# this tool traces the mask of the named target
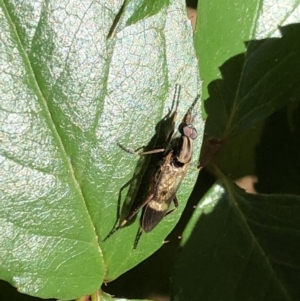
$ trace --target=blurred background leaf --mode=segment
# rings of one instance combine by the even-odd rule
[[[300,48],[297,42],[300,36],[299,13],[300,2],[256,1],[220,1],[212,4],[208,1],[201,1],[198,6],[197,27],[195,34],[195,44],[199,61],[200,74],[203,81],[204,109],[208,116],[205,128],[205,135],[201,161],[219,180],[222,186],[215,184],[195,208],[194,214],[183,233],[182,248],[172,279],[172,300],[295,300],[299,300],[299,258],[297,254],[300,245],[299,224],[299,138],[300,132],[299,121],[299,76]],[[248,178],[249,182],[246,188],[258,194],[250,194],[237,188],[231,181],[242,177]],[[198,201],[201,195],[199,186]]]
[[[212,6],[206,1],[201,2],[198,7],[197,27],[195,33],[195,46],[199,62],[199,68],[203,84],[203,97],[205,112],[208,116],[205,127],[204,154],[209,153],[209,140],[214,137],[223,140],[222,151],[218,159],[218,164],[224,172],[235,179],[246,175],[255,173],[255,147],[260,139],[261,133],[265,120],[272,114],[283,107],[296,108],[299,101],[297,80],[300,71],[299,48],[297,42],[299,34],[299,26],[295,23],[300,20],[299,11],[299,1],[285,4],[267,0],[266,1],[218,2]],[[214,156],[209,158],[201,156],[203,165],[215,160]]]
[[[207,194],[197,208],[187,228],[183,234],[182,253],[176,265],[173,281],[173,290],[176,300],[200,300],[205,299],[209,296],[210,300],[219,300],[221,295],[224,300],[299,300],[299,263],[298,248],[300,242],[299,223],[300,197],[289,195],[255,195],[247,194],[233,186],[227,186],[227,194],[221,186],[215,185]]]

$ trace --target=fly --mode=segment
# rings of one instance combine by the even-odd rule
[[[140,221],[140,228],[135,240],[134,249],[136,248],[140,237],[143,232],[148,233],[154,229],[165,216],[177,209],[178,205],[176,194],[186,174],[192,158],[193,150],[193,142],[197,137],[197,132],[193,124],[194,120],[194,116],[192,116],[192,111],[199,98],[198,95],[185,115],[178,128],[180,136],[174,138],[170,137],[165,149],[158,149],[150,151],[138,153],[138,155],[145,155],[163,152],[163,158],[152,178],[148,195],[142,203],[140,203],[137,207],[130,211],[126,218],[106,236],[105,241],[118,230],[123,227],[142,209],[143,209]],[[177,105],[173,115],[176,116],[180,92],[180,88],[177,97]],[[168,210],[172,201],[175,208]],[[120,145],[121,148],[131,153],[135,153],[128,150]]]

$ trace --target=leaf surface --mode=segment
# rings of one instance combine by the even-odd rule
[[[299,176],[298,151],[299,121],[299,47],[297,43],[300,31],[299,22],[299,1],[288,2],[268,1],[217,1],[213,6],[207,1],[200,1],[198,9],[198,22],[195,40],[201,77],[204,81],[203,92],[206,112],[208,116],[205,129],[206,138],[218,137],[213,146],[220,145],[219,157],[215,156],[210,162],[213,170],[222,183],[223,187],[216,184],[199,203],[183,235],[182,252],[174,272],[173,283],[173,300],[244,300],[299,300],[299,257],[296,253],[300,246],[299,225],[299,186],[297,180]],[[268,193],[279,193],[270,195],[260,194],[250,195],[235,187],[228,178],[237,178],[242,175],[254,174],[259,170],[258,181],[269,185]],[[264,147],[264,160],[270,165],[264,165],[258,152]],[[260,148],[255,149],[261,136]],[[274,123],[281,124],[277,128]]]
[[[299,296],[298,284],[299,266],[298,246],[300,242],[299,223],[299,196],[285,195],[249,195],[234,187],[228,188],[229,194],[225,193],[222,187],[216,185],[208,192],[203,200],[196,209],[193,217],[183,235],[183,251],[176,267],[173,290],[177,300],[198,300],[207,296],[212,300],[219,300],[222,295],[223,300],[297,300]],[[193,273],[193,281],[189,281],[187,275]]]
[[[95,292],[104,281],[112,280],[131,268],[159,248],[179,217],[193,185],[197,173],[196,169],[189,174],[179,194],[182,201],[180,210],[166,219],[162,226],[142,239],[138,250],[132,250],[135,235],[138,228],[138,219],[104,243],[101,242],[116,222],[120,189],[134,176],[138,159],[117,147],[118,141],[131,149],[148,144],[156,130],[155,125],[160,122],[172,106],[175,84],[182,85],[180,106],[178,110],[179,122],[198,93],[200,88],[191,36],[191,29],[186,18],[183,3],[173,2],[168,6],[163,6],[152,16],[147,15],[131,26],[126,25],[133,11],[142,5],[143,1],[132,3],[118,15],[122,7],[123,2],[67,1],[63,2],[39,1],[32,3],[18,2],[14,3],[2,0],[0,4],[1,65],[0,152],[2,192],[0,196],[3,205],[0,211],[0,226],[2,230],[0,251],[3,264],[0,268],[0,277],[14,285],[21,292],[43,298],[71,299]],[[201,142],[200,137],[195,148],[195,162]],[[202,133],[203,125],[198,118],[198,132]],[[128,187],[122,193],[122,202],[126,196]]]

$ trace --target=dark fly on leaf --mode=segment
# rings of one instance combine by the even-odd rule
[[[128,152],[140,155],[140,156],[163,152],[163,158],[158,166],[156,171],[151,179],[150,188],[147,196],[136,208],[132,208],[125,219],[105,237],[104,241],[106,240],[118,230],[123,227],[142,209],[143,209],[140,221],[140,228],[135,240],[134,248],[136,248],[140,237],[143,232],[147,233],[153,230],[164,217],[177,209],[178,205],[176,194],[186,174],[192,158],[193,150],[193,142],[197,137],[197,131],[193,125],[194,117],[192,111],[199,97],[197,97],[185,115],[178,129],[180,135],[172,139],[171,135],[166,143],[166,147],[162,149],[157,149],[150,151],[138,153],[129,150],[120,145],[121,148]],[[178,86],[177,103],[173,116],[176,117],[180,93],[180,86]],[[173,200],[175,208],[169,210],[170,205]]]

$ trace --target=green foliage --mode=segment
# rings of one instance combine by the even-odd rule
[[[45,1],[13,2],[0,0],[1,81],[0,124],[1,199],[0,224],[2,230],[0,249],[1,256],[0,277],[18,289],[11,292],[3,283],[0,296],[7,300],[38,300],[34,297],[85,300],[85,295],[92,294],[92,300],[117,300],[120,295],[131,299],[147,297],[146,293],[124,294],[124,287],[142,291],[138,283],[144,277],[129,275],[129,283],[113,281],[159,249],[183,212],[186,218],[169,238],[170,242],[160,249],[159,260],[140,269],[143,276],[150,270],[160,284],[172,277],[171,298],[177,301],[299,300],[299,227],[300,135],[299,108],[300,49],[298,43],[300,31],[299,0],[293,2],[283,1],[200,1],[194,38],[196,54],[192,43],[192,32],[186,17],[184,3],[177,1],[115,1],[102,3],[98,1],[70,1],[66,3]],[[172,108],[175,85],[180,83],[182,90],[176,127],[200,90],[199,72],[203,81],[202,112],[207,117],[205,127],[198,114],[195,125],[199,133],[192,165],[178,193],[179,209],[167,217],[150,233],[142,235],[137,250],[132,249],[139,226],[139,215],[130,223],[103,242],[108,233],[113,229],[135,201],[141,201],[140,188],[149,188],[149,170],[156,167],[155,156],[138,158],[119,148],[117,142],[133,150],[145,145],[145,150],[159,148],[171,125],[166,117]],[[219,181],[207,190],[205,182],[208,177],[202,170],[184,213],[184,209],[199,172],[195,169],[204,132],[200,163],[213,173]],[[232,181],[247,175],[258,176],[257,194],[249,194],[237,187]],[[179,253],[176,243],[179,233],[182,238]],[[156,292],[156,282],[145,280]],[[193,211],[191,220],[187,213]]]
[[[299,111],[300,48],[298,43],[300,31],[299,23],[300,18],[298,13],[300,2],[296,1],[291,5],[287,2],[267,1],[220,1],[213,4],[208,1],[200,1],[198,9],[198,20],[195,39],[201,77],[204,81],[203,88],[204,107],[207,118],[201,159],[201,163],[209,168],[219,180],[218,184],[213,185],[198,205],[183,234],[182,251],[175,266],[172,289],[173,300],[231,300],[299,300],[299,259],[298,252],[300,244],[299,223],[300,206],[299,171],[299,136],[300,132]],[[247,175],[256,175],[258,183],[255,187],[258,194],[249,194],[236,187],[231,181]]]
[[[1,159],[1,197],[0,223],[2,231],[0,248],[1,258],[0,277],[14,286],[22,293],[43,298],[71,299],[93,293],[105,282],[113,280],[146,258],[159,248],[178,220],[197,177],[197,170],[192,168],[179,192],[180,207],[175,214],[169,216],[150,234],[142,236],[138,249],[132,249],[139,222],[139,218],[104,242],[104,238],[118,221],[118,213],[140,196],[135,193],[142,184],[141,179],[148,168],[149,158],[138,158],[125,152],[117,146],[119,142],[129,148],[136,148],[147,145],[148,149],[159,147],[157,137],[167,130],[161,125],[172,106],[176,83],[182,86],[177,125],[201,89],[192,40],[192,30],[186,19],[184,2],[168,1],[151,7],[144,1],[127,2],[124,7],[121,0],[103,4],[98,1],[69,1],[65,3],[48,1],[12,2],[2,0],[0,4],[1,58],[0,149]],[[195,125],[199,131],[199,138],[195,148],[194,167],[200,150],[203,123],[199,118]]]
[[[143,19],[144,18],[150,17],[155,15],[164,9],[164,8],[167,9],[167,7],[170,3],[170,1],[168,0],[146,1],[148,0],[140,1],[137,6],[137,1],[133,1],[129,0],[129,1],[125,2],[127,6],[126,5],[126,9],[130,9],[131,4],[133,4],[133,12],[129,19],[127,20],[126,25],[131,25]],[[164,11],[167,12],[167,10]]]

